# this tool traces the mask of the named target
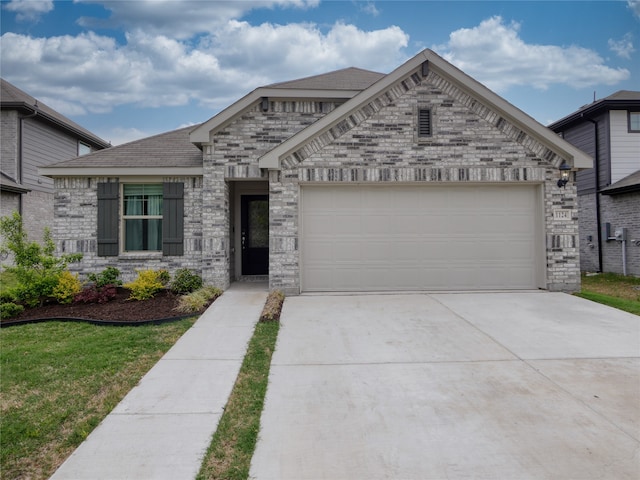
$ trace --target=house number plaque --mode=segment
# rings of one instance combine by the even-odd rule
[[[572,210],[562,209],[558,209],[553,211],[553,219],[556,220],[571,220],[571,218]]]

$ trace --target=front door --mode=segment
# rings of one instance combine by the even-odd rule
[[[242,267],[242,275],[268,275],[269,248],[269,210],[268,195],[241,195],[241,231]]]

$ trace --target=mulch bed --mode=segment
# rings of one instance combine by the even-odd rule
[[[178,303],[179,296],[168,290],[161,291],[152,299],[140,301],[129,300],[130,291],[124,288],[118,288],[116,297],[105,304],[89,303],[75,303],[64,305],[53,303],[46,304],[40,307],[30,308],[13,317],[1,320],[1,325],[6,326],[12,324],[29,323],[49,319],[78,320],[89,320],[95,323],[118,324],[131,324],[160,323],[202,313],[206,307],[202,311],[187,315],[182,314],[174,310]]]

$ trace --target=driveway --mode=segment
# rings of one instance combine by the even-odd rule
[[[287,299],[281,316],[282,326],[273,359],[258,443],[249,476],[258,479],[349,479],[640,479],[640,317],[557,292],[497,293],[299,296]]]

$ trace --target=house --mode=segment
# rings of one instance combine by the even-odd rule
[[[431,51],[426,49],[387,75],[353,68],[258,88],[202,124],[134,142],[42,168],[40,172],[54,178],[56,192],[54,236],[60,251],[85,253],[82,269],[93,272],[116,263],[125,276],[133,276],[135,268],[190,268],[201,273],[205,281],[222,288],[239,279],[268,277],[270,287],[291,294],[318,291],[354,291],[540,289],[572,291],[580,287],[576,191],[574,181],[558,182],[565,173],[591,167],[593,159]]]
[[[52,179],[38,174],[37,167],[70,159],[91,151],[100,150],[109,147],[108,143],[29,95],[4,79],[0,79],[0,142],[1,148],[0,167],[0,216],[7,216],[16,210],[22,215],[25,229],[31,239],[41,239],[44,227],[53,227],[54,210],[53,203],[54,190]]]
[[[586,106],[548,126],[563,138],[595,158],[594,167],[577,173],[577,187],[579,211],[579,237],[581,269],[585,271],[622,273],[640,276],[640,91],[620,91]]]

